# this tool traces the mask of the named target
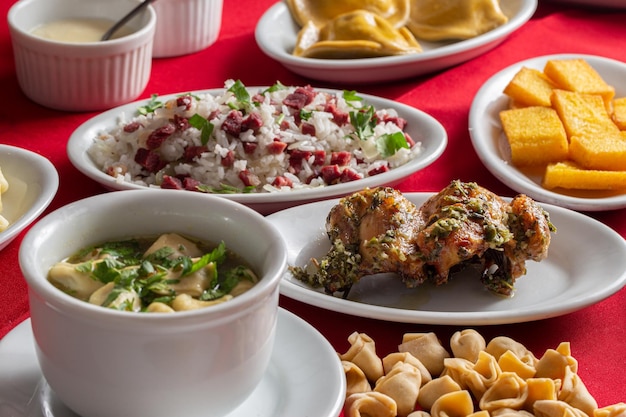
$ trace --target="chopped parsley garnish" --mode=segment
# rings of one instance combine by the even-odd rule
[[[283,89],[288,88],[279,81],[276,81],[276,83],[263,91],[262,94],[275,92]]]
[[[301,120],[306,121],[307,121],[312,117],[313,111],[308,111],[304,109],[301,109],[300,112],[300,116]]]
[[[229,107],[240,110],[244,110],[249,109],[252,105],[251,98],[244,84],[238,79],[227,91],[232,93],[236,99],[235,103],[229,103]]]
[[[151,98],[147,104],[143,106],[141,106],[137,109],[138,113],[142,115],[146,115],[150,113],[153,113],[155,110],[164,106],[164,104],[162,101],[158,100],[158,94],[153,94],[152,93]]]
[[[224,194],[249,193],[253,192],[256,188],[253,186],[246,186],[242,188],[237,187],[229,185],[224,183],[220,183],[220,187],[213,187],[206,185],[202,184],[197,186],[197,190],[205,193]]]
[[[356,107],[351,103],[354,102],[363,102],[364,99],[358,95],[358,93],[354,90],[344,90],[343,93],[343,97],[347,104],[351,106],[352,107]]]
[[[376,126],[375,111],[374,106],[368,106],[364,108],[354,111],[349,112],[350,121],[355,130],[356,136],[361,140],[366,140],[370,137],[374,135],[374,127]]]
[[[206,145],[208,142],[213,132],[214,126],[209,120],[200,115],[196,113],[188,119],[189,124],[196,129],[200,130],[201,134],[201,141],[202,145]]]
[[[178,294],[179,289],[175,286],[188,277],[205,289],[202,297],[193,296],[203,300],[212,300],[228,294],[241,280],[257,281],[254,273],[230,254],[223,241],[201,256],[193,258],[183,254],[187,251],[186,244],[181,243],[177,249],[167,244],[145,255],[146,246],[151,244],[152,240],[129,240],[107,243],[80,251],[88,258],[78,259],[77,254],[67,259],[75,259],[74,268],[77,272],[103,284],[107,284],[112,287],[103,294],[102,306],[121,310],[136,311],[139,305],[144,309],[153,302],[159,301],[169,305]],[[187,293],[185,289],[180,292]]]

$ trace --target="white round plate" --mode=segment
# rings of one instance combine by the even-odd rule
[[[282,280],[280,290],[283,295],[318,307],[353,315],[397,322],[450,325],[487,325],[524,322],[562,315],[593,304],[615,293],[626,284],[626,241],[609,227],[583,214],[556,206],[544,205],[557,229],[551,242],[548,258],[540,262],[527,262],[527,274],[517,280],[515,294],[510,299],[489,293],[480,281],[480,272],[468,270],[455,274],[447,284],[440,286],[425,284],[416,288],[406,288],[395,274],[381,274],[365,277],[351,288],[348,299],[325,294],[322,289],[314,289],[299,281],[287,272]],[[325,219],[330,209],[339,200],[330,200],[287,209],[267,217],[281,232],[286,239],[288,248],[288,265],[305,266],[311,258],[320,258],[331,248],[325,230]],[[424,203],[431,193],[405,193],[406,197],[419,206]]]
[[[7,246],[15,237],[29,225],[49,206],[57,192],[59,184],[58,174],[52,163],[44,157],[36,153],[17,147],[0,144],[0,167],[9,185],[8,189],[1,197],[2,204],[0,214],[9,221],[9,227],[0,233],[0,250]]]
[[[615,87],[617,97],[626,95],[626,85],[623,81],[626,76],[626,64],[612,59],[588,55],[570,54],[560,54],[538,57],[517,63],[502,70],[488,80],[478,91],[473,101],[469,114],[469,132],[473,146],[482,162],[495,177],[515,191],[526,194],[536,200],[576,210],[587,211],[596,211],[617,209],[626,207],[626,195],[600,191],[594,192],[588,191],[574,192],[566,194],[545,189],[541,185],[542,173],[535,174],[523,172],[511,163],[507,140],[502,129],[498,113],[507,108],[509,100],[502,91],[522,66],[542,70],[548,60],[555,59],[584,58],[602,76],[607,83]]]
[[[342,409],[346,390],[344,372],[335,350],[319,332],[303,320],[284,309],[280,309],[278,316],[277,337],[269,368],[260,384],[246,401],[227,417],[290,417],[304,414],[319,417],[336,417]],[[0,341],[0,415],[15,417],[77,417],[74,413],[61,403],[42,377],[36,356],[31,325],[30,318],[19,325]],[[180,416],[185,417],[185,411],[181,410]]]
[[[407,163],[384,173],[351,182],[321,187],[273,193],[263,193],[215,194],[221,197],[233,200],[251,207],[262,214],[266,214],[299,204],[345,195],[366,187],[397,184],[407,177],[434,162],[444,151],[448,142],[446,130],[437,120],[422,111],[398,102],[365,94],[358,95],[376,108],[393,108],[408,122],[405,130],[415,142],[421,142],[421,151],[416,157]],[[119,182],[99,169],[92,160],[87,152],[100,132],[112,130],[117,124],[119,117],[123,115],[129,120],[136,116],[137,108],[146,104],[150,100],[142,100],[109,110],[94,117],[81,125],[72,134],[67,145],[68,156],[73,165],[84,174],[109,189],[117,190],[136,189],[144,189],[147,187],[127,182]],[[199,94],[203,93],[222,94],[224,89],[215,89],[197,92]],[[159,97],[162,102],[181,94],[174,94]],[[336,94],[342,94],[338,90],[318,89]],[[252,91],[257,91],[264,87],[247,87]]]
[[[256,41],[261,50],[270,57],[278,61],[291,71],[309,78],[331,82],[355,84],[396,80],[425,74],[444,69],[476,57],[495,47],[531,18],[537,7],[537,0],[500,0],[503,13],[510,19],[507,23],[489,32],[468,40],[449,42],[429,42],[417,39],[423,49],[423,53],[398,56],[358,59],[316,59],[292,56],[299,28],[293,19],[287,6],[284,2],[277,3],[268,9],[258,22],[255,32]]]

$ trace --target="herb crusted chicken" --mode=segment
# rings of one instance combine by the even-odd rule
[[[526,273],[525,261],[529,260],[540,261],[547,256],[552,233],[556,231],[546,211],[530,198],[520,193],[509,202],[473,182],[466,183],[456,180],[418,207],[396,190],[388,187],[365,189],[344,198],[330,210],[326,222],[326,229],[332,247],[324,257],[312,260],[315,268],[312,272],[308,268],[290,267],[292,274],[298,279],[316,287],[323,287],[328,294],[340,292],[347,298],[350,288],[364,276],[380,273],[396,273],[408,287],[415,287],[427,281],[440,285],[446,283],[453,273],[471,265],[477,266],[482,270],[481,281],[489,291],[506,296],[513,295],[515,280]]]

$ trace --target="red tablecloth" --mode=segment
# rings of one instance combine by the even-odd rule
[[[398,187],[403,191],[438,191],[456,178],[466,181],[475,181],[502,195],[513,195],[514,191],[501,184],[482,165],[471,146],[467,127],[468,111],[475,93],[488,78],[503,68],[524,59],[553,53],[586,53],[626,61],[626,12],[541,1],[533,18],[496,48],[480,57],[452,68],[431,75],[385,84],[370,84],[356,87],[360,92],[378,95],[411,105],[432,115],[443,124],[449,134],[449,145],[442,157],[429,167],[413,175]],[[626,400],[626,288],[596,305],[561,317],[527,323],[479,327],[479,331],[488,338],[497,335],[507,335],[523,343],[539,355],[563,341],[570,341],[574,355],[579,361],[579,374],[601,407]],[[142,96],[220,87],[227,78],[240,79],[247,85],[269,85],[279,80],[285,84],[300,85],[308,83],[321,87],[347,88],[304,79],[290,72],[263,54],[255,43],[254,28],[261,15],[276,0],[225,0],[223,24],[218,42],[202,52],[182,57],[154,60],[150,83]],[[0,142],[22,147],[42,154],[53,162],[60,174],[60,189],[48,211],[78,199],[105,192],[99,185],[80,174],[68,161],[65,147],[68,137],[77,126],[95,114],[91,113],[65,113],[46,109],[29,101],[21,92],[17,83],[6,19],[0,25],[0,82],[2,86],[2,104],[0,108]],[[356,317],[327,311],[283,297],[280,305],[312,323],[340,353],[348,349],[347,336],[354,331],[366,332],[376,340],[379,353],[384,354],[395,350],[403,332],[435,331],[443,341],[461,327],[393,323]],[[17,254],[22,235],[0,253],[0,338],[28,317],[26,286],[18,267]],[[626,209],[609,212],[596,212],[591,215],[626,237]],[[15,0],[0,0],[0,14],[5,15]],[[587,244],[581,235],[580,245]]]

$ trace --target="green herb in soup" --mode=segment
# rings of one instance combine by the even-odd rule
[[[109,242],[86,248],[51,267],[47,278],[53,285],[76,298],[101,306],[118,310],[140,312],[171,312],[198,309],[227,301],[251,288],[259,279],[245,261],[232,251],[228,250],[223,242],[213,246],[196,242],[173,232],[153,238],[140,238]]]

